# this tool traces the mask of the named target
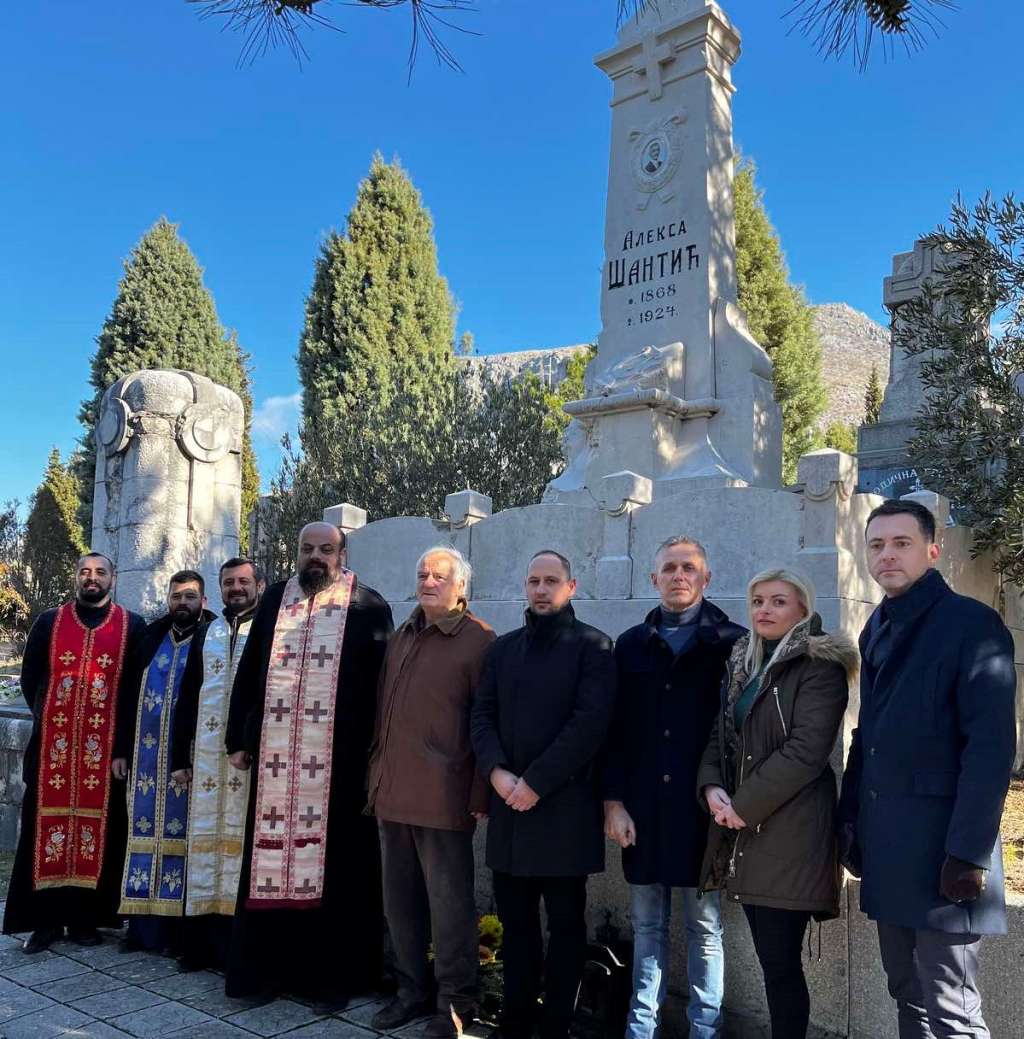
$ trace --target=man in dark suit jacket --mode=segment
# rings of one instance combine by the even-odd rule
[[[861,908],[877,923],[883,963],[897,1007],[900,1039],[936,1039],[965,1036],[988,1038],[975,976],[981,936],[1007,933],[999,827],[1015,751],[1015,677],[1013,640],[996,612],[978,601],[953,593],[934,566],[940,554],[932,512],[912,500],[889,500],[871,512],[865,532],[870,573],[887,594],[861,634],[862,669],[860,714],[844,776],[839,815],[844,864],[862,879]]]
[[[586,875],[604,870],[604,845],[596,763],[614,707],[615,666],[610,637],[576,619],[570,601],[576,586],[568,560],[553,551],[543,551],[531,560],[526,582],[528,605],[524,626],[497,639],[488,650],[472,710],[471,737],[479,771],[491,784],[486,860],[493,873],[494,894],[503,929],[504,1003],[501,1024],[503,1039],[530,1039],[541,986],[544,992],[544,1009],[539,1024],[540,1039],[566,1039],[584,964],[586,944]],[[549,938],[545,958],[539,918],[539,899],[544,898]]]

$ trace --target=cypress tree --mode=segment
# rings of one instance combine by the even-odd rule
[[[304,432],[303,445],[307,452],[314,448],[326,420],[344,419],[355,409],[387,404],[396,392],[418,406],[429,407],[434,387],[448,381],[453,368],[454,308],[446,280],[438,273],[432,219],[413,183],[398,162],[386,163],[378,153],[361,185],[344,234],[332,233],[324,243],[316,263],[297,360],[303,396]]]
[[[865,392],[865,411],[864,424],[873,424],[878,422],[883,401],[883,392],[880,381],[877,365],[873,364],[870,373]]]
[[[30,510],[26,521],[23,548],[23,561],[28,578],[29,606],[33,616],[66,600],[72,594],[77,560],[86,549],[85,539],[77,518],[79,499],[79,483],[71,468],[62,463],[59,451],[55,447],[50,454],[43,480],[30,499]]]
[[[797,462],[800,456],[814,447],[817,422],[825,407],[826,393],[821,374],[821,346],[813,325],[812,312],[800,288],[791,284],[778,237],[765,211],[762,192],[756,186],[754,165],[745,161],[736,171],[734,183],[738,303],[745,312],[751,332],[771,357],[774,365],[774,391],[783,416],[783,478],[790,483],[795,479]]]
[[[90,383],[95,393],[82,404],[79,418],[86,430],[78,469],[85,493],[82,514],[85,523],[91,522],[92,491],[95,451],[92,435],[104,391],[120,377],[141,369],[179,368],[202,374],[238,393],[244,402],[246,423],[242,462],[242,519],[240,533],[244,550],[247,543],[249,514],[258,499],[259,481],[250,434],[252,407],[247,355],[240,347],[234,333],[225,331],[218,318],[213,298],[203,282],[203,271],[187,244],[179,237],[177,226],[162,216],[145,234],[127,259],[113,306],[97,338],[97,348],[91,363]]]

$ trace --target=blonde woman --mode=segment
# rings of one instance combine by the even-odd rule
[[[751,631],[737,642],[731,655],[718,718],[698,774],[698,793],[713,817],[700,888],[721,890],[727,901],[743,905],[763,974],[774,1039],[805,1039],[809,1017],[809,997],[800,959],[803,939],[810,918],[828,919],[838,915],[839,873],[835,840],[836,778],[829,764],[848,699],[848,683],[859,665],[856,647],[846,636],[823,634],[811,581],[787,568],[759,572],[747,587]]]

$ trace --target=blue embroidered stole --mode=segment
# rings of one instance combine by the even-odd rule
[[[136,725],[136,740],[129,778],[129,835],[119,912],[128,915],[182,916],[189,798],[187,788],[172,780],[169,771],[169,749],[174,711],[192,637],[176,642],[172,630],[168,631],[142,678]]]

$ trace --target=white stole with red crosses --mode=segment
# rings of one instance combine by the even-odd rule
[[[275,627],[267,678],[259,761],[253,762],[258,771],[250,886],[246,905],[252,909],[313,908],[319,905],[323,894],[325,853],[336,698],[343,640],[355,575],[344,568],[336,582],[311,598],[304,594],[296,576],[286,584]]]

